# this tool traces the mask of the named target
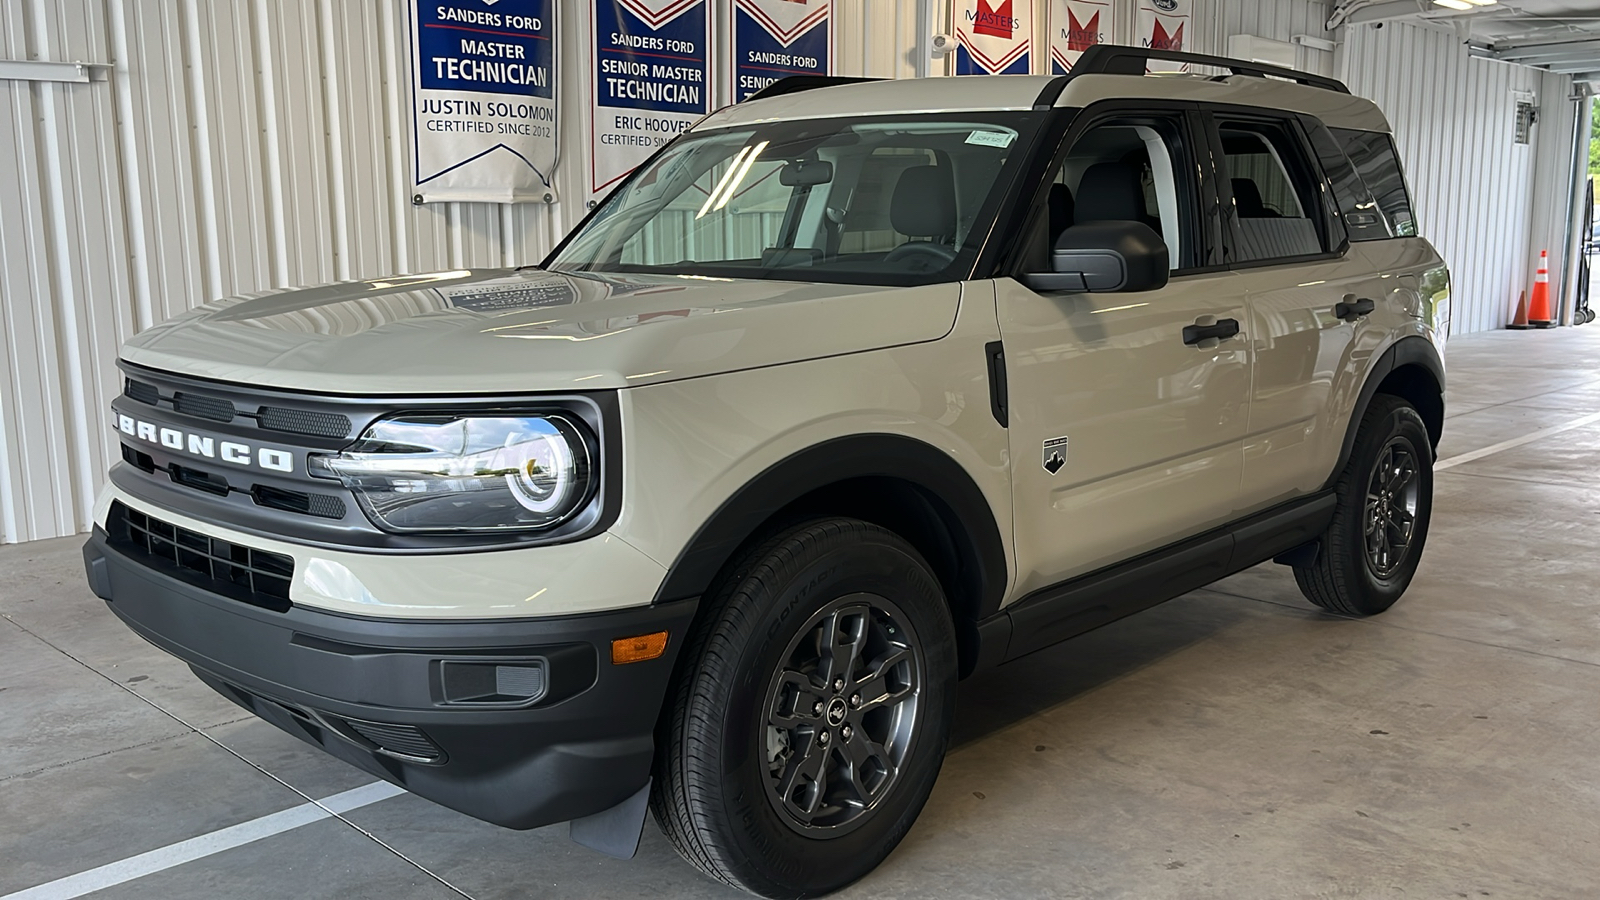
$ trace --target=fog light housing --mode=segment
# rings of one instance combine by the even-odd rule
[[[549,680],[544,660],[488,661],[443,660],[440,664],[441,681],[445,702],[452,705],[495,706],[512,707],[530,705],[544,697],[548,691]]]

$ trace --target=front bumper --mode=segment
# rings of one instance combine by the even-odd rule
[[[98,527],[83,549],[90,586],[134,632],[187,663],[205,683],[276,726],[408,791],[477,818],[511,828],[531,828],[598,813],[624,801],[647,783],[654,751],[653,734],[673,665],[695,611],[694,601],[584,615],[526,619],[451,621],[352,617],[293,605],[281,613],[211,592],[115,543]],[[491,692],[487,701],[457,687],[503,666],[519,671],[540,670],[540,693],[524,701]],[[667,652],[653,660],[614,666],[610,654],[613,639],[667,630]]]

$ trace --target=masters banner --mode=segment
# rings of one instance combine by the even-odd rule
[[[1032,65],[1031,42],[1034,18],[1032,0],[956,0],[954,12],[957,43],[956,56],[956,75],[1003,74],[1030,74]]]
[[[555,4],[550,0],[501,0],[489,5],[480,0],[417,0],[412,19],[415,196],[420,202],[451,201],[511,202],[552,199],[550,180],[556,157],[557,124],[554,65]]]
[[[710,24],[707,0],[595,0],[591,22],[595,64],[592,91],[589,191],[599,194],[610,189],[657,149],[681,133],[710,110],[708,71]]]
[[[1180,51],[1185,49],[1185,32],[1192,13],[1192,0],[1138,0],[1135,43],[1141,47],[1156,49]],[[1147,67],[1150,71],[1182,71],[1188,67],[1184,64],[1171,62],[1151,61]]]
[[[832,48],[832,0],[734,0],[732,7],[732,96],[737,103],[782,78],[795,75],[830,75]]]
[[[1051,0],[1049,15],[1051,74],[1060,75],[1069,73],[1084,51],[1090,47],[1107,41],[1107,36],[1113,33],[1114,8],[1110,0]]]

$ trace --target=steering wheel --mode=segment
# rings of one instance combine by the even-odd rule
[[[935,271],[944,268],[956,259],[957,252],[954,248],[944,244],[928,241],[912,241],[900,245],[888,253],[883,259],[883,263],[917,261],[922,264],[910,266],[912,271]]]

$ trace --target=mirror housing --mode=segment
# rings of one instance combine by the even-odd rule
[[[786,163],[779,173],[780,184],[787,187],[805,186],[810,187],[830,183],[834,176],[834,168],[831,162],[824,160],[811,159],[809,160],[794,160]]]
[[[1072,226],[1064,230],[1052,251],[1052,271],[1024,275],[1024,283],[1035,291],[1108,292],[1140,292],[1160,289],[1168,283],[1170,272],[1169,249],[1160,236],[1148,226],[1139,222],[1118,220],[1094,222]]]

